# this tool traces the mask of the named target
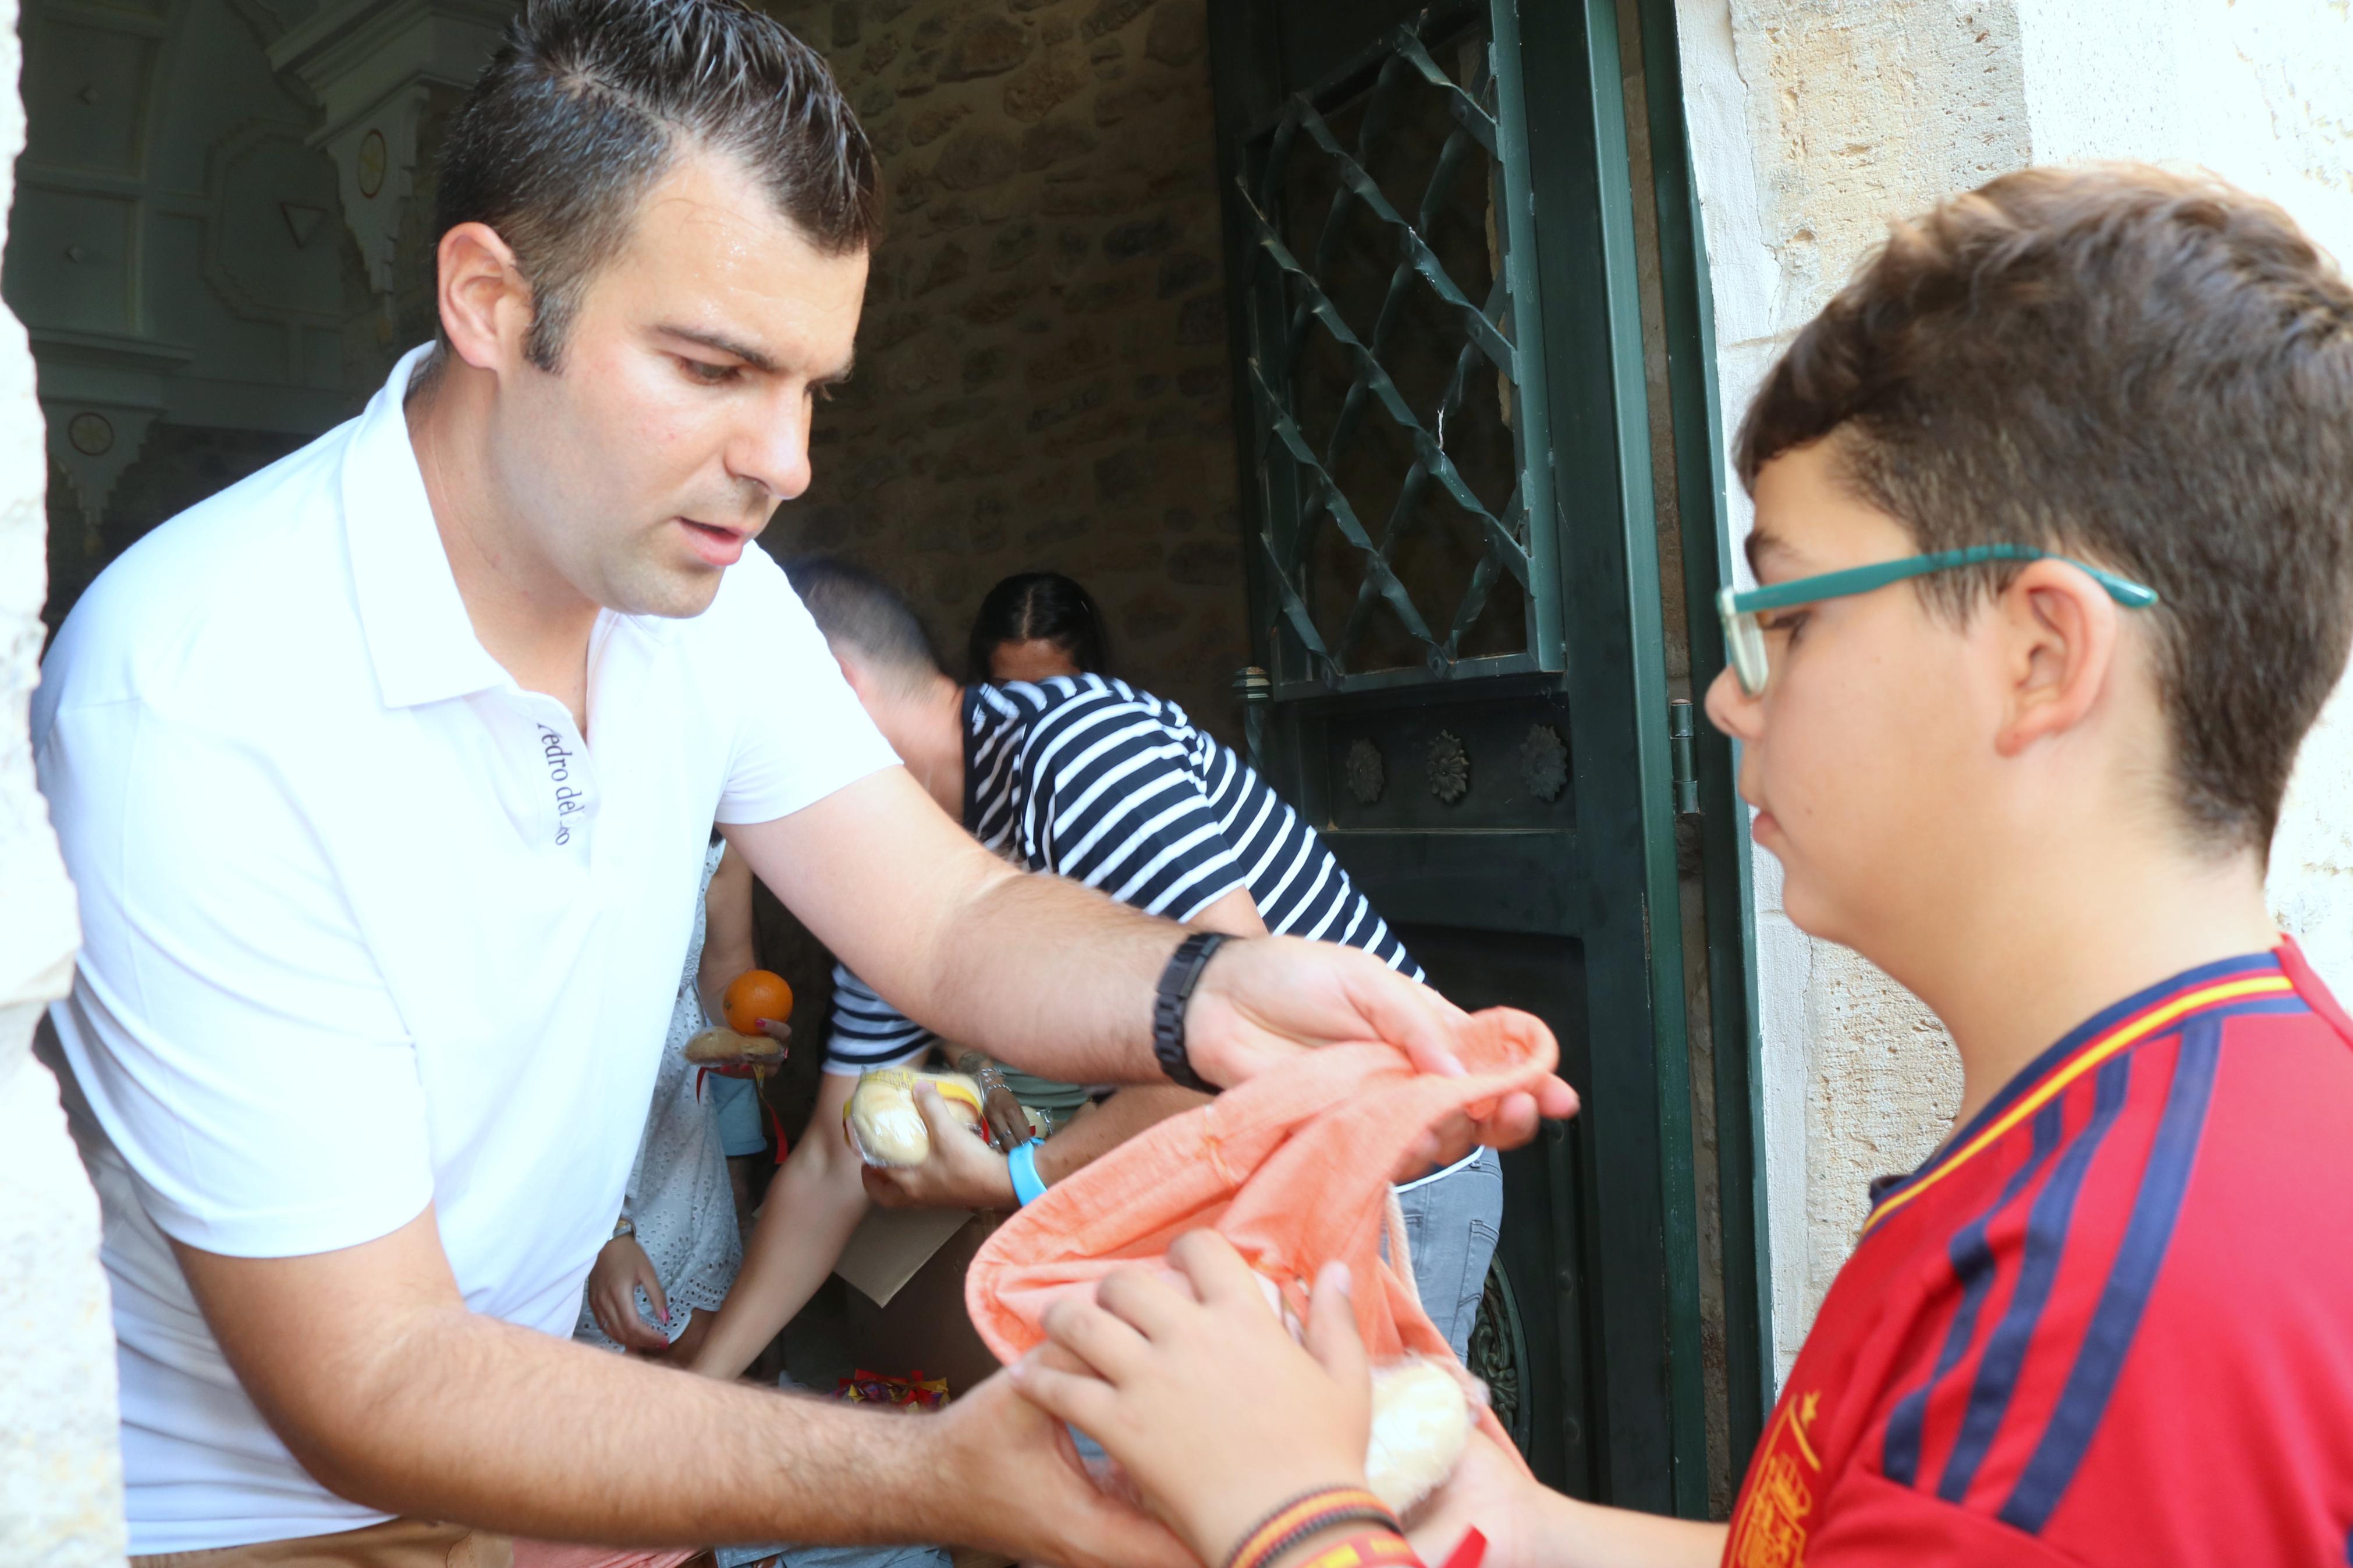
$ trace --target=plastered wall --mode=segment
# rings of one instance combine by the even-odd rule
[[[1712,273],[1725,440],[1772,359],[1883,234],[1886,220],[2026,163],[2135,158],[2211,168],[2283,204],[2339,257],[2353,257],[2353,13],[2327,0],[1678,0],[1686,96]],[[1780,911],[1778,867],[1760,853],[1756,877],[1777,1371],[1785,1373],[1862,1220],[1869,1178],[1915,1165],[1942,1138],[1960,1092],[1957,1062],[1939,1025],[1915,999],[1852,952],[1806,938]],[[2275,914],[2339,990],[2353,988],[2353,699],[2340,691],[2302,756],[2273,858],[2270,893]],[[1729,501],[1736,535],[1746,531],[1749,509],[1736,485]]]
[[[75,904],[36,784],[27,738],[27,713],[42,642],[39,611],[45,591],[44,429],[26,333],[13,314],[0,310],[0,1335],[11,1346],[0,1381],[0,1563],[25,1568],[69,1568],[121,1562],[124,1550],[116,1426],[114,1359],[105,1286],[97,1259],[99,1208],[66,1131],[54,1079],[28,1052],[43,1004],[64,992],[79,935]],[[26,126],[16,89],[20,72],[16,0],[0,0],[0,209],[5,211]]]

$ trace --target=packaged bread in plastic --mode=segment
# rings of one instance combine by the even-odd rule
[[[870,1070],[861,1076],[844,1110],[846,1132],[851,1146],[869,1165],[903,1168],[922,1165],[930,1156],[930,1134],[913,1096],[918,1085],[930,1084],[952,1111],[977,1133],[982,1125],[982,1097],[976,1082],[967,1075],[892,1068]]]

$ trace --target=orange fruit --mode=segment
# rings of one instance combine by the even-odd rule
[[[763,969],[744,973],[731,982],[723,994],[723,1007],[728,1026],[742,1035],[761,1037],[759,1020],[764,1018],[784,1023],[789,1020],[794,1000],[791,987],[781,976]]]

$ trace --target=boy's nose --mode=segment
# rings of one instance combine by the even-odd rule
[[[1760,731],[1761,704],[1744,691],[1732,668],[1723,668],[1709,687],[1705,700],[1705,709],[1711,723],[1725,734],[1738,741],[1754,741]]]

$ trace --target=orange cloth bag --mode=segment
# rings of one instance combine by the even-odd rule
[[[969,1267],[965,1286],[971,1320],[999,1359],[1010,1362],[1042,1341],[1039,1320],[1050,1302],[1124,1266],[1161,1264],[1176,1237],[1205,1226],[1218,1230],[1304,1321],[1306,1290],[1325,1263],[1337,1259],[1351,1267],[1356,1322],[1375,1365],[1410,1352],[1452,1364],[1452,1352],[1422,1309],[1412,1287],[1379,1257],[1393,1172],[1420,1135],[1452,1113],[1535,1087],[1557,1064],[1557,1046],[1548,1027],[1528,1014],[1498,1007],[1475,1015],[1457,1049],[1469,1075],[1447,1079],[1416,1072],[1401,1049],[1380,1044],[1324,1047],[1224,1093],[1210,1104],[1155,1126],[1053,1186],[997,1230]],[[1507,1453],[1517,1453],[1490,1414],[1481,1424]]]

